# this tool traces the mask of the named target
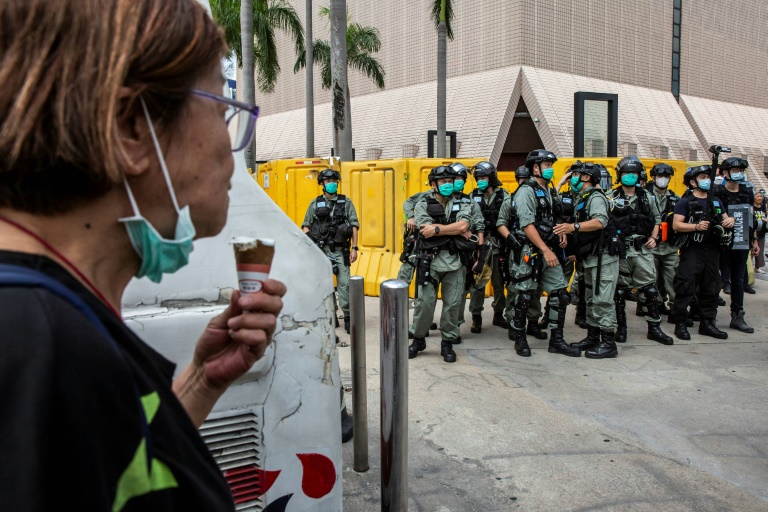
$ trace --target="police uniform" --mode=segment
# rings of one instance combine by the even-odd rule
[[[586,328],[586,306],[584,286],[584,277],[582,263],[579,259],[572,261],[567,257],[576,255],[576,243],[575,234],[568,234],[568,244],[564,251],[564,256],[563,271],[566,281],[570,281],[570,289],[571,297],[577,296],[578,300],[576,306],[575,322],[579,327]],[[580,195],[571,189],[559,194],[559,203],[557,223],[571,224],[576,221],[576,206],[580,199]]]
[[[301,226],[309,228],[309,235],[332,262],[337,281],[338,302],[344,316],[346,324],[349,317],[349,292],[350,264],[349,257],[351,234],[351,227],[359,228],[359,222],[354,205],[346,196],[338,194],[332,195],[325,193],[310,203]],[[349,237],[339,235],[346,228],[338,229],[342,226],[346,226],[349,231]]]
[[[627,338],[626,307],[626,300],[633,288],[638,290],[637,298],[641,309],[645,314],[648,325],[647,338],[669,345],[673,343],[673,339],[665,334],[660,327],[661,318],[657,304],[658,292],[655,286],[656,280],[656,269],[653,252],[644,245],[651,235],[655,227],[661,223],[661,217],[657,203],[649,192],[638,186],[634,187],[634,194],[630,195],[626,194],[623,186],[619,185],[612,193],[613,208],[611,213],[617,230],[624,242],[627,256],[621,260],[619,266],[619,279],[616,295],[616,315],[618,324],[616,342],[625,342]]]
[[[586,351],[585,356],[589,358],[605,358],[616,357],[618,353],[615,342],[615,332],[618,326],[614,299],[619,277],[619,258],[623,251],[623,246],[610,213],[610,203],[603,191],[595,187],[590,187],[579,194],[579,200],[576,207],[576,220],[580,225],[594,219],[599,220],[602,230],[575,233],[576,247],[576,256],[583,270],[584,280],[584,299],[586,310],[587,337],[573,346]]]
[[[491,282],[493,289],[493,297],[492,306],[494,313],[494,319],[503,318],[506,303],[505,286],[500,271],[498,257],[501,247],[496,227],[503,202],[509,197],[509,193],[504,189],[500,187],[494,189],[493,193],[489,195],[478,189],[474,189],[470,196],[473,204],[480,213],[481,228],[484,232],[485,242],[490,248]],[[470,299],[469,310],[471,315],[481,315],[484,308],[485,296],[485,285],[470,287]]]
[[[415,305],[413,320],[414,341],[409,349],[409,357],[413,358],[426,347],[424,338],[428,333],[433,317],[437,299],[437,288],[441,287],[443,305],[439,327],[442,339],[441,352],[452,351],[452,345],[459,336],[458,313],[461,295],[464,291],[463,280],[463,263],[454,242],[457,237],[437,234],[429,239],[420,239],[417,251],[420,259],[419,281],[425,281],[419,284],[418,294],[420,299]],[[437,192],[431,191],[418,201],[415,208],[415,221],[419,228],[433,224],[449,225],[453,223],[463,221],[471,224],[471,211],[469,203],[463,203],[450,196],[444,206],[439,203]],[[443,243],[433,248],[428,248],[432,243]]]
[[[484,216],[480,206],[472,196],[462,193],[455,193],[454,199],[470,208],[470,223],[469,230],[475,236],[484,231]],[[474,261],[471,255],[464,255],[464,260],[466,264],[463,267],[463,292],[460,300],[458,318],[458,325],[465,323],[465,313],[467,298],[467,293],[469,290],[470,298],[474,288],[475,276],[471,275]],[[486,234],[484,243],[490,247],[488,237]],[[472,311],[472,307],[470,303],[470,311]],[[484,285],[483,287],[483,298],[484,296]],[[461,340],[460,336],[457,340]]]
[[[701,320],[698,333],[721,339],[727,338],[727,334],[719,330],[715,325],[717,309],[717,298],[721,284],[719,271],[720,243],[719,235],[715,233],[715,226],[721,223],[723,210],[721,203],[717,198],[698,198],[691,194],[686,194],[676,203],[674,214],[682,215],[686,223],[695,224],[705,220],[710,223],[708,230],[689,233],[678,233],[678,242],[680,249],[680,259],[673,282],[675,298],[669,320],[676,324],[675,334],[679,339],[690,340],[690,335],[687,330],[688,308],[692,301],[696,298],[698,313]]]
[[[549,296],[550,310],[548,326],[551,330],[550,343],[550,352],[559,352],[566,355],[579,356],[578,350],[573,353],[563,339],[563,331],[567,306],[571,300],[561,265],[549,267],[539,249],[527,239],[523,228],[533,225],[544,242],[556,253],[560,251],[559,239],[553,232],[554,225],[553,200],[549,189],[541,186],[534,177],[519,187],[512,203],[517,213],[518,225],[517,235],[523,243],[522,248],[514,252],[511,259],[513,282],[517,292],[513,320],[508,335],[515,343],[515,348],[518,355],[529,356],[530,352],[526,338],[527,310],[539,285]]]
[[[648,190],[652,192],[661,214],[660,220],[662,224],[661,237],[652,252],[654,257],[657,274],[656,286],[657,290],[664,289],[667,293],[670,304],[674,303],[674,289],[673,282],[676,269],[679,263],[679,252],[676,243],[676,235],[672,227],[675,207],[680,197],[669,189],[662,189],[650,183]],[[661,312],[663,304],[663,297],[659,292],[657,299]],[[666,241],[664,237],[666,232]]]

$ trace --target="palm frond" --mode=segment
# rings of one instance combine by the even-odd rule
[[[452,4],[452,0],[433,0],[431,11],[431,17],[437,29],[442,20],[441,19],[443,3],[445,3],[445,13],[446,33],[448,40],[453,40],[454,36],[452,28],[452,22],[454,17],[454,13]]]
[[[288,33],[294,39],[294,49],[297,54],[304,50],[304,30],[296,10],[284,0],[271,0],[267,13],[269,22],[274,28],[282,30]]]
[[[240,0],[211,0],[210,4],[213,18],[223,31],[225,41],[231,52],[233,52],[237,60],[238,66],[242,67],[241,29],[240,22]]]
[[[379,30],[377,28],[369,26],[363,26],[358,23],[349,23],[347,31],[347,42],[348,48],[353,47],[359,53],[375,53],[379,51],[381,47],[381,42]]]
[[[280,69],[276,40],[275,39],[275,31],[268,17],[262,11],[259,16],[254,15],[254,37],[255,41],[254,60],[257,84],[260,91],[266,93],[273,92]],[[254,2],[255,6],[260,2]]]
[[[385,86],[384,80],[385,72],[380,62],[376,58],[366,54],[359,54],[349,58],[348,65],[351,68],[361,72],[371,79],[379,89],[383,89]]]

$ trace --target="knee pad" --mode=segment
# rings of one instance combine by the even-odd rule
[[[569,305],[571,302],[570,294],[565,287],[557,290],[553,290],[551,294],[553,296],[558,296],[559,304],[565,306]]]
[[[519,292],[517,296],[516,304],[521,304],[527,307],[531,304],[533,296],[532,292],[528,291],[523,292]]]
[[[630,291],[625,288],[617,287],[615,294],[614,299],[617,304],[619,303],[623,304],[624,303],[629,292]]]
[[[643,294],[644,293],[646,300],[655,300],[658,296],[659,294],[657,288],[654,287],[654,285],[648,285],[642,289]]]

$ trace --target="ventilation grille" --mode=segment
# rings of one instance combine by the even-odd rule
[[[202,437],[223,473],[232,491],[237,511],[260,512],[264,509],[264,487],[262,465],[263,443],[262,435],[263,427],[263,417],[260,409],[250,408],[211,414],[200,429]]]

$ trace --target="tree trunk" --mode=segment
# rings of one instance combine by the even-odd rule
[[[306,48],[306,92],[305,96],[306,106],[306,156],[311,158],[315,156],[314,142],[314,112],[313,69],[313,46],[312,23],[313,9],[312,0],[306,0],[305,46]]]
[[[445,21],[441,21],[438,27],[438,54],[437,77],[437,126],[436,157],[441,158],[446,158],[446,73],[447,45],[447,33]]]
[[[347,25],[346,0],[330,0],[330,7],[331,82],[333,130],[333,140],[335,155],[344,161],[352,161],[352,137],[351,126],[347,118],[347,56],[346,37]]]
[[[251,104],[255,104],[255,74],[253,58],[253,46],[254,42],[253,29],[253,11],[252,0],[241,0],[240,18],[241,28],[241,37],[242,59],[243,66],[242,75],[242,81],[243,101]],[[254,130],[254,137],[250,144],[245,148],[245,159],[247,168],[256,171],[255,166],[255,159],[256,147]]]

